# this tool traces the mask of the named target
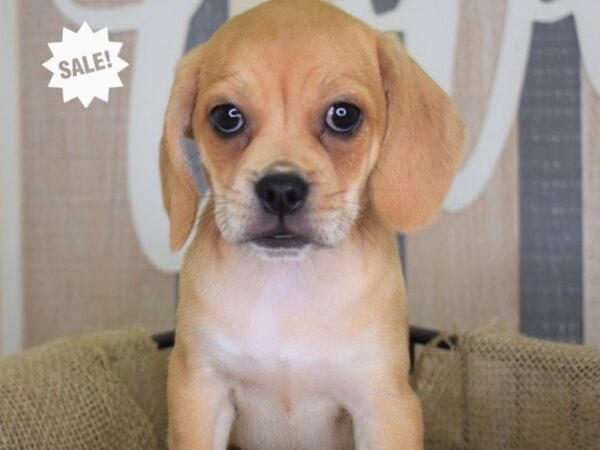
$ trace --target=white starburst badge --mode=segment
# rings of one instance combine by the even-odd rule
[[[118,73],[129,65],[118,56],[122,43],[109,41],[107,27],[95,32],[86,23],[83,24],[77,33],[63,27],[62,42],[47,43],[54,57],[42,64],[47,69],[54,73],[48,86],[54,88],[63,88],[63,99],[65,103],[77,97],[86,109],[95,97],[108,102],[110,88],[123,86]]]

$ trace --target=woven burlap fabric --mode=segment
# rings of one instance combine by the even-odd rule
[[[165,362],[147,334],[137,328],[127,330],[59,340],[0,361],[0,449],[84,449],[88,450],[103,449],[151,450],[165,448],[166,415],[165,396],[166,373]]]
[[[427,450],[479,449],[516,450],[520,449],[561,450],[584,450],[600,449],[600,350],[571,345],[557,344],[523,337],[494,326],[470,333],[458,333],[458,342],[451,351],[438,349],[433,344],[425,348],[417,361],[413,382],[423,404],[426,433],[426,446]]]

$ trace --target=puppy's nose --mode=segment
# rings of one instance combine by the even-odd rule
[[[308,192],[308,184],[297,174],[290,172],[266,175],[258,181],[255,187],[256,193],[263,207],[267,212],[282,216],[291,214],[300,208],[305,202]]]

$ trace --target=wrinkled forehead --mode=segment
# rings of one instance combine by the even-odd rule
[[[368,91],[379,86],[372,86],[379,73],[375,34],[370,28],[342,12],[335,10],[328,21],[319,15],[309,15],[302,11],[296,14],[283,10],[261,14],[255,13],[248,16],[243,15],[227,23],[207,44],[200,79],[203,92],[211,88],[234,89],[241,92],[260,89],[318,89],[334,91],[347,89]]]

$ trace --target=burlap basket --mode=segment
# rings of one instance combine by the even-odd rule
[[[61,449],[107,449],[148,450],[166,448],[165,439],[166,423],[165,389],[166,379],[165,362],[147,334],[137,328],[121,331],[60,340],[0,361],[0,449]]]
[[[427,449],[541,449],[545,450],[600,449],[600,351],[577,346],[562,345],[525,338],[493,327],[470,333],[458,333],[458,342],[451,351],[437,349],[433,344],[424,349],[417,362],[413,379],[424,408]],[[61,340],[0,361],[0,449],[166,449],[166,409],[165,404],[166,360],[145,333],[136,329]]]
[[[589,450],[600,449],[600,351],[584,347],[543,342],[514,334],[494,326],[471,333],[458,333],[458,342],[451,351],[438,349],[434,343],[425,348],[417,361],[413,381],[423,405],[426,431],[426,449],[431,450],[476,449],[486,450],[491,449]]]

